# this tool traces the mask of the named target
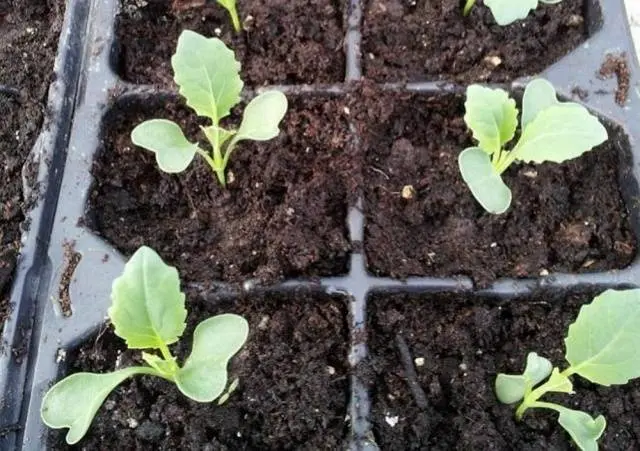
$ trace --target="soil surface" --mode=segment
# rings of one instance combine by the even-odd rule
[[[513,164],[504,174],[505,183],[512,189],[513,199],[510,209],[502,215],[487,214],[476,201],[460,176],[457,159],[461,150],[474,145],[464,120],[464,99],[453,95],[435,96],[387,93],[370,90],[358,116],[367,158],[365,165],[365,212],[366,216],[365,249],[370,270],[377,274],[403,278],[412,275],[444,276],[467,275],[482,286],[499,277],[536,277],[547,272],[587,272],[623,268],[631,262],[636,253],[636,243],[619,188],[618,167],[631,168],[629,148],[617,148],[624,139],[613,139],[578,158],[561,164],[546,163],[538,165]],[[409,199],[402,197],[405,186],[412,186],[416,193]],[[615,138],[617,132],[610,130],[610,138]]]
[[[453,79],[461,81],[508,81],[520,76],[536,74],[576,47],[586,39],[584,0],[566,0],[554,5],[542,4],[525,19],[503,27],[497,25],[490,10],[479,0],[468,17],[462,17],[460,0],[419,0],[415,1],[393,0],[367,0],[365,4],[362,47],[364,76],[375,81]]]
[[[144,99],[135,104],[124,104],[113,109],[106,120],[103,149],[92,169],[97,182],[92,190],[88,223],[126,255],[132,254],[142,243],[152,247],[169,263],[178,267],[184,279],[204,283],[211,281],[241,282],[253,277],[265,283],[298,276],[335,275],[347,272],[350,247],[346,222],[347,206],[355,191],[354,165],[358,164],[348,133],[348,110],[340,99],[324,97],[304,98],[289,96],[290,107],[282,124],[279,137],[264,143],[244,141],[234,151],[227,173],[228,184],[226,189],[221,188],[209,166],[198,156],[185,172],[177,175],[164,174],[157,167],[153,153],[134,146],[130,139],[130,131],[143,120],[159,117],[172,119],[180,123],[190,139],[202,138],[192,113],[175,102]]]
[[[473,302],[460,296],[435,294],[425,297],[379,296],[369,304],[370,350],[372,355],[367,368],[362,367],[362,373],[373,382],[373,413],[374,435],[382,450],[517,450],[538,451],[575,449],[568,435],[557,422],[557,414],[541,410],[529,410],[521,423],[514,419],[514,407],[501,404],[495,399],[494,382],[497,373],[519,374],[523,371],[527,353],[533,351],[551,360],[553,364],[563,369],[567,366],[564,360],[564,339],[568,327],[576,318],[580,305],[591,301],[592,295],[574,295],[564,298],[545,294],[528,300]],[[567,407],[606,417],[607,427],[600,441],[601,450],[617,450],[640,449],[640,381],[634,381],[624,386],[600,387],[574,375],[574,395],[545,396],[546,400],[561,403]],[[421,409],[410,390],[396,344],[398,334],[404,339],[410,351],[419,386],[426,396],[426,405]],[[421,367],[413,362],[421,357],[424,361]]]
[[[344,447],[349,424],[346,419],[349,387],[347,355],[348,349],[347,306],[343,299],[301,292],[287,295],[267,295],[238,300],[232,305],[214,305],[200,299],[193,299],[189,306],[188,326],[183,341],[171,348],[181,362],[190,351],[192,332],[198,322],[218,313],[235,313],[243,315],[249,321],[250,333],[246,346],[231,360],[229,381],[239,377],[239,387],[221,407],[214,403],[198,403],[183,396],[176,387],[164,380],[145,376],[132,379],[124,383],[111,394],[100,409],[88,433],[75,449],[98,450],[234,450],[336,450]],[[107,329],[85,344],[70,361],[71,372],[82,371],[103,372],[112,371],[117,358],[123,367],[140,363],[140,352],[125,351],[124,342]],[[70,449],[64,443],[64,433],[54,432],[52,450]]]
[[[65,2],[61,0],[13,0],[0,2],[0,162],[0,241],[0,323],[3,324],[11,309],[8,303],[12,277],[19,251],[22,228],[26,213],[33,199],[25,199],[22,172],[41,127],[45,111],[48,87],[53,80],[52,68],[64,13]],[[37,168],[26,166],[25,175],[31,182]]]
[[[126,80],[138,83],[171,84],[173,76],[170,59],[175,51],[179,34],[186,28],[210,37],[218,37],[236,52],[236,57],[242,64],[241,76],[248,85],[312,83],[331,83],[343,81],[345,76],[345,54],[343,48],[344,1],[338,0],[245,0],[238,2],[238,13],[245,29],[239,34],[235,33],[227,11],[214,1],[210,1],[204,6],[183,7],[176,11],[172,10],[170,0],[150,0],[143,2],[136,0],[124,0],[116,32],[119,40],[119,54],[118,71]],[[201,1],[179,1],[175,3],[196,5],[206,3]]]

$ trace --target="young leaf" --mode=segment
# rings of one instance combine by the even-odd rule
[[[474,147],[466,149],[460,154],[458,159],[460,171],[464,180],[469,187],[473,195],[482,206],[486,210],[491,213],[498,214],[502,213],[507,210],[510,205],[512,197],[510,189],[504,183],[501,177],[492,164],[488,154],[478,147]]]
[[[190,398],[200,402],[211,402],[223,392],[227,382],[227,365],[232,356],[242,347],[248,336],[248,323],[244,318],[233,314],[223,314],[208,319],[202,322],[195,328],[192,351],[184,365],[175,375],[176,383],[181,392]]]
[[[136,145],[142,147],[155,153],[157,163],[161,170],[168,173],[179,173],[186,169],[193,159],[199,146],[190,142],[186,139],[180,127],[175,123],[169,120],[161,119],[152,119],[144,122],[135,127],[131,134],[132,142]]]
[[[251,100],[244,110],[242,122],[234,138],[234,142],[247,139],[257,141],[264,141],[269,140],[275,137],[279,134],[279,124],[283,118],[288,108],[288,102],[286,97],[281,91],[269,91],[263,93]]]
[[[499,401],[506,404],[511,404],[520,401],[524,396],[527,389],[531,389],[541,382],[551,374],[552,370],[552,364],[548,359],[539,356],[534,352],[530,352],[527,357],[527,363],[524,371],[522,375],[516,375],[498,374],[495,385],[496,394]]]
[[[237,11],[236,4],[236,0],[217,0],[217,2],[227,10],[232,20],[233,25],[236,32],[240,32],[241,29]]]
[[[523,97],[522,110],[521,126],[523,130],[536,118],[539,113],[547,108],[560,103],[557,99],[557,95],[554,86],[546,80],[542,79],[535,79],[527,84]]]
[[[490,155],[500,150],[502,146],[511,140],[514,136],[517,125],[517,119],[518,111],[514,100],[509,98],[508,93],[501,89],[491,89],[476,85],[472,85],[467,88],[465,106],[466,112],[464,118],[466,124],[473,131],[473,136],[478,142],[480,147]]]
[[[76,373],[55,384],[44,396],[41,408],[41,418],[48,427],[55,428],[69,428],[66,437],[67,444],[75,444],[82,438],[88,429],[97,411],[111,391],[124,380],[132,375],[140,373],[140,367],[133,367],[106,374]]]
[[[526,162],[541,163],[545,161],[550,161],[558,163],[575,158],[607,140],[607,132],[603,125],[583,107],[574,103],[562,103],[548,108],[538,113],[536,117],[525,129],[516,147],[512,150],[516,159]]]
[[[239,102],[243,83],[239,76],[240,64],[235,58],[234,52],[228,48],[219,38],[207,38],[194,32],[185,29],[180,35],[176,52],[171,59],[175,81],[180,87],[179,93],[187,99],[187,105],[194,109],[198,115],[211,118],[215,126],[224,117],[228,115],[231,108]]]
[[[487,7],[489,7],[497,23],[502,26],[507,25],[517,20],[523,19],[527,17],[531,10],[535,9],[538,4],[538,0],[485,0],[484,2]]]
[[[125,265],[124,273],[113,282],[112,293],[112,305],[107,312],[114,326],[116,335],[124,339],[130,349],[154,348],[159,349],[177,341],[184,331],[186,318],[185,295],[180,290],[180,283],[177,270],[173,267],[166,265],[154,250],[144,246],[139,248]]]
[[[567,393],[573,393],[573,386],[569,378],[558,370],[558,368],[554,368],[549,379],[546,384],[545,383],[548,392]]]
[[[622,291],[608,290],[595,298],[591,304],[582,307],[576,320],[569,328],[568,335],[565,340],[566,350],[566,359],[571,364],[570,371],[596,383],[607,386],[614,384],[625,384],[631,379],[640,377],[640,354],[637,350],[640,333],[638,329],[640,322],[640,288]]]
[[[559,423],[569,434],[574,441],[582,451],[598,451],[598,446],[597,441],[605,430],[606,426],[606,420],[601,414],[594,420],[591,416],[584,412],[570,409],[561,406],[557,406],[557,410],[560,412],[559,417]]]

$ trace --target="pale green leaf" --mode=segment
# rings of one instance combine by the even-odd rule
[[[233,25],[236,32],[240,32],[240,24],[236,6],[236,0],[217,0],[217,2],[227,10],[232,20]]]
[[[637,348],[640,341],[640,288],[620,291],[609,290],[598,296],[589,304],[582,307],[575,322],[570,326],[565,340],[567,360],[570,364],[571,371],[595,383],[607,386],[614,384],[625,384],[631,379],[640,377],[640,353]]]
[[[541,163],[545,161],[550,161],[558,163],[575,158],[604,142],[608,138],[607,131],[601,123],[583,107],[574,103],[563,103],[546,108],[539,112],[533,121],[527,126],[513,151],[515,159],[527,162]]]
[[[513,138],[517,125],[517,119],[518,111],[514,102],[503,89],[492,89],[477,85],[472,85],[467,88],[466,96],[464,121],[473,133],[473,137],[478,141],[479,147],[489,154],[499,151],[503,146]]]
[[[515,21],[526,18],[530,12],[532,10],[536,8],[538,4],[538,0],[485,0],[484,4],[489,7],[497,23],[502,26],[510,24]]]
[[[558,368],[554,368],[549,379],[545,384],[546,390],[548,392],[569,393],[573,393],[573,387],[570,379],[559,371]]]
[[[144,246],[137,250],[126,264],[122,275],[112,282],[112,305],[109,309],[108,313],[117,335],[125,340],[130,349],[158,348],[176,342],[184,331],[186,318],[185,295],[180,290],[180,283],[177,270],[173,267],[166,265],[154,250]]]
[[[498,374],[495,385],[496,394],[499,401],[506,404],[511,404],[520,401],[524,396],[527,389],[531,389],[541,382],[551,374],[552,370],[552,364],[548,359],[539,356],[534,352],[530,352],[527,357],[527,361],[525,369],[522,375],[516,375]]]
[[[549,107],[556,105],[560,103],[557,99],[557,95],[554,86],[546,80],[542,79],[535,79],[527,84],[523,97],[522,108],[521,128],[524,130],[537,116],[539,113]]]
[[[201,402],[211,402],[223,392],[227,382],[227,365],[232,356],[242,347],[248,336],[248,323],[244,318],[233,314],[223,314],[208,319],[200,323],[196,328],[194,334],[192,351],[184,365],[175,375],[176,383],[181,392],[192,399]]]
[[[141,373],[141,367],[130,367],[116,372],[104,374],[82,373],[76,373],[56,383],[44,396],[41,407],[41,417],[44,423],[49,427],[57,429],[62,428],[69,428],[66,438],[67,444],[75,444],[85,435],[97,411],[111,391],[123,381],[132,375]]]
[[[209,141],[213,146],[217,139],[219,148],[232,137],[236,134],[236,130],[227,130],[221,127],[213,125],[205,127],[200,127]],[[217,130],[217,135],[215,134]]]
[[[179,92],[186,98],[187,105],[194,109],[198,115],[209,117],[216,126],[221,119],[229,114],[231,108],[239,102],[243,83],[239,76],[240,64],[235,58],[234,52],[227,47],[219,38],[208,38],[189,30],[184,30],[179,37],[177,49],[171,61],[174,72],[174,79],[180,88]]]
[[[142,147],[155,153],[157,163],[161,170],[168,173],[179,173],[186,169],[193,159],[199,146],[188,141],[184,135],[179,125],[169,120],[161,119],[152,119],[144,122],[135,127],[131,134],[132,142],[136,145]]]
[[[165,360],[165,359],[154,354],[142,352],[142,357],[145,362],[160,373],[164,374],[168,376],[172,376],[178,368],[175,357],[169,360]]]
[[[600,438],[606,427],[606,420],[601,414],[594,420],[591,416],[584,412],[570,409],[561,406],[557,406],[560,413],[558,422],[569,434],[578,447],[583,451],[598,451],[598,445],[597,440]]]
[[[244,110],[241,124],[234,138],[234,142],[247,139],[257,141],[264,141],[272,139],[279,134],[279,125],[287,110],[288,106],[288,102],[286,97],[281,91],[269,91],[261,94],[251,100]]]
[[[499,214],[507,210],[510,205],[512,196],[510,190],[504,183],[500,175],[491,163],[489,155],[478,147],[472,147],[464,150],[459,156],[458,160],[461,173],[464,180],[469,187],[473,195],[483,208],[490,213]]]

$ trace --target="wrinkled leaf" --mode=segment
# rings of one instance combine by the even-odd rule
[[[538,4],[538,0],[485,0],[484,4],[489,7],[497,23],[502,26],[510,24],[515,21],[526,18],[530,12],[532,10],[536,8]]]
[[[189,30],[184,30],[179,37],[177,49],[171,60],[175,81],[180,87],[179,93],[187,99],[187,105],[194,109],[198,115],[209,117],[217,125],[220,120],[229,114],[231,108],[240,101],[240,93],[243,87],[243,83],[239,76],[240,64],[235,58],[234,52],[227,47],[219,38],[208,38]]]
[[[522,375],[516,375],[498,374],[495,385],[496,394],[499,401],[506,404],[511,404],[520,401],[524,396],[527,389],[530,390],[549,376],[552,371],[552,364],[548,359],[539,356],[534,352],[530,352],[527,357],[527,361],[525,369]]]
[[[557,406],[560,413],[558,422],[568,433],[581,450],[586,451],[598,451],[598,445],[597,440],[600,438],[606,427],[606,420],[601,414],[594,420],[591,416],[584,412]]]
[[[526,128],[513,152],[516,159],[526,162],[541,163],[545,161],[550,161],[558,163],[575,158],[607,140],[607,132],[603,125],[583,107],[574,103],[563,103],[547,108],[539,113],[536,117]]]
[[[466,124],[473,131],[473,136],[478,142],[480,147],[490,155],[498,151],[513,138],[517,125],[517,119],[518,111],[514,100],[509,98],[508,93],[501,89],[492,89],[477,85],[472,85],[467,88],[465,106],[466,112],[464,118]]]
[[[184,331],[186,318],[185,295],[180,290],[180,282],[177,270],[173,267],[166,265],[154,250],[144,246],[137,250],[126,264],[122,275],[112,282],[112,305],[107,312],[114,326],[116,335],[124,339],[130,349],[158,348],[176,342]]]
[[[181,392],[192,399],[201,402],[211,402],[223,392],[227,382],[227,365],[232,356],[242,347],[248,337],[248,323],[244,318],[233,314],[223,314],[208,319],[200,323],[196,328],[194,334],[192,352],[185,362],[184,366],[175,375],[176,383]]]
[[[41,418],[48,427],[55,428],[70,428],[65,438],[68,444],[77,443],[86,433],[97,411],[112,390],[127,378],[140,372],[140,367],[131,367],[111,373],[104,374],[78,373],[72,375],[55,384],[44,396],[41,408]]]
[[[161,170],[168,173],[178,173],[184,171],[192,161],[199,146],[188,141],[184,135],[180,127],[175,123],[169,120],[161,119],[152,119],[144,122],[135,127],[131,134],[132,142],[136,145],[142,147],[155,153],[157,163]]]
[[[527,84],[523,97],[522,110],[521,126],[523,130],[536,118],[539,113],[549,107],[556,105],[560,103],[557,99],[557,95],[554,86],[546,80],[542,79],[535,79]]]
[[[269,91],[263,93],[251,100],[244,110],[241,124],[234,138],[235,142],[246,139],[257,141],[264,141],[272,139],[279,134],[279,125],[287,110],[288,106],[288,102],[286,97],[281,91]]]
[[[459,156],[458,160],[461,173],[464,180],[469,187],[473,195],[483,208],[490,213],[499,214],[507,210],[510,205],[512,197],[510,189],[504,183],[500,175],[491,163],[489,155],[478,147],[472,147],[464,150]]]
[[[565,340],[567,361],[571,364],[571,371],[595,383],[607,386],[614,384],[625,384],[631,379],[640,377],[640,353],[637,348],[640,341],[640,288],[622,291],[608,290],[594,299],[590,304],[582,306],[575,322],[570,326]]]

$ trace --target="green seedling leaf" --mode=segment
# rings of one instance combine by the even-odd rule
[[[236,0],[217,0],[217,2],[227,10],[232,20],[233,25],[236,32],[240,32],[241,28],[239,19],[236,6]]]
[[[161,374],[165,375],[167,377],[172,378],[174,373],[177,371],[178,368],[175,357],[168,360],[153,354],[142,352],[142,357],[145,362],[150,366],[155,369]]]
[[[150,348],[161,349],[177,341],[184,331],[186,318],[185,295],[180,290],[180,283],[177,270],[173,267],[166,265],[154,250],[144,246],[137,250],[125,266],[124,273],[113,282],[112,293],[112,305],[109,309],[108,313],[117,335],[125,340],[129,349],[139,349]]]
[[[523,130],[535,119],[540,112],[550,107],[560,103],[557,99],[557,95],[554,87],[547,81],[543,79],[535,79],[527,84],[523,97],[522,110],[521,126]]]
[[[178,371],[175,376],[176,383],[181,392],[192,399],[201,402],[210,402],[222,394],[227,383],[227,365],[232,356],[242,347],[248,336],[248,323],[244,318],[233,314],[223,314],[208,319],[198,325],[194,333],[192,352],[185,362],[183,368]]]
[[[518,20],[526,18],[530,12],[538,6],[538,0],[485,0],[484,3],[491,11],[498,25],[504,26],[512,23]]]
[[[549,161],[558,163],[575,158],[607,140],[608,136],[607,132],[603,125],[583,107],[574,103],[562,103],[545,109],[539,112],[533,121],[528,124],[513,152],[516,159],[526,162],[541,163],[545,161]]]
[[[554,368],[549,379],[545,385],[548,392],[567,393],[573,393],[573,386],[569,378],[558,370],[558,368]]]
[[[476,200],[481,204],[484,209],[491,213],[498,214],[502,213],[507,210],[510,205],[512,197],[511,191],[504,183],[500,175],[492,164],[488,154],[478,147],[472,147],[464,150],[459,156],[458,160],[461,174]]]
[[[152,119],[144,122],[135,127],[131,134],[132,142],[136,145],[142,147],[155,153],[157,163],[161,170],[168,173],[179,173],[186,169],[193,159],[198,149],[198,145],[190,142],[186,139],[180,127],[175,123],[169,120],[161,119]]]
[[[600,438],[606,427],[606,419],[601,415],[594,419],[586,413],[558,406],[559,416],[559,423],[569,434],[579,448],[583,451],[598,451],[598,445],[597,440]]]
[[[509,98],[508,93],[501,89],[491,89],[476,85],[472,85],[467,88],[465,107],[466,112],[464,118],[466,124],[473,131],[473,136],[478,142],[480,147],[490,155],[500,150],[502,146],[511,140],[514,136],[517,125],[517,119],[518,111],[514,100]]]
[[[45,394],[41,408],[41,417],[44,423],[49,427],[57,429],[62,428],[69,428],[66,437],[67,444],[75,444],[82,438],[88,429],[97,411],[111,391],[124,380],[140,371],[140,367],[133,367],[106,374],[76,373],[64,379],[56,384]]]
[[[180,35],[176,52],[173,56],[171,61],[174,72],[174,79],[180,88],[179,92],[186,98],[187,105],[194,109],[198,115],[211,118],[215,126],[224,117],[230,113],[230,109],[240,101],[240,93],[243,87],[243,83],[239,76],[240,64],[235,58],[234,52],[228,48],[219,38],[207,38],[194,32],[185,29]]]
[[[506,404],[511,404],[522,400],[527,390],[530,390],[549,376],[552,371],[552,364],[548,359],[539,356],[534,352],[530,352],[527,357],[527,363],[524,371],[522,375],[516,375],[498,374],[495,386],[496,394],[499,401]]]
[[[621,291],[609,290],[596,297],[591,304],[582,307],[576,320],[569,328],[568,335],[565,340],[567,361],[571,364],[571,372],[579,375],[595,383],[607,386],[614,384],[625,384],[631,379],[640,377],[640,354],[637,350],[640,333],[640,288]]]
[[[257,141],[264,141],[272,139],[280,133],[279,125],[285,114],[288,107],[288,103],[287,99],[283,93],[279,91],[270,91],[263,93],[251,100],[244,110],[242,122],[234,138],[235,142],[247,139]]]

